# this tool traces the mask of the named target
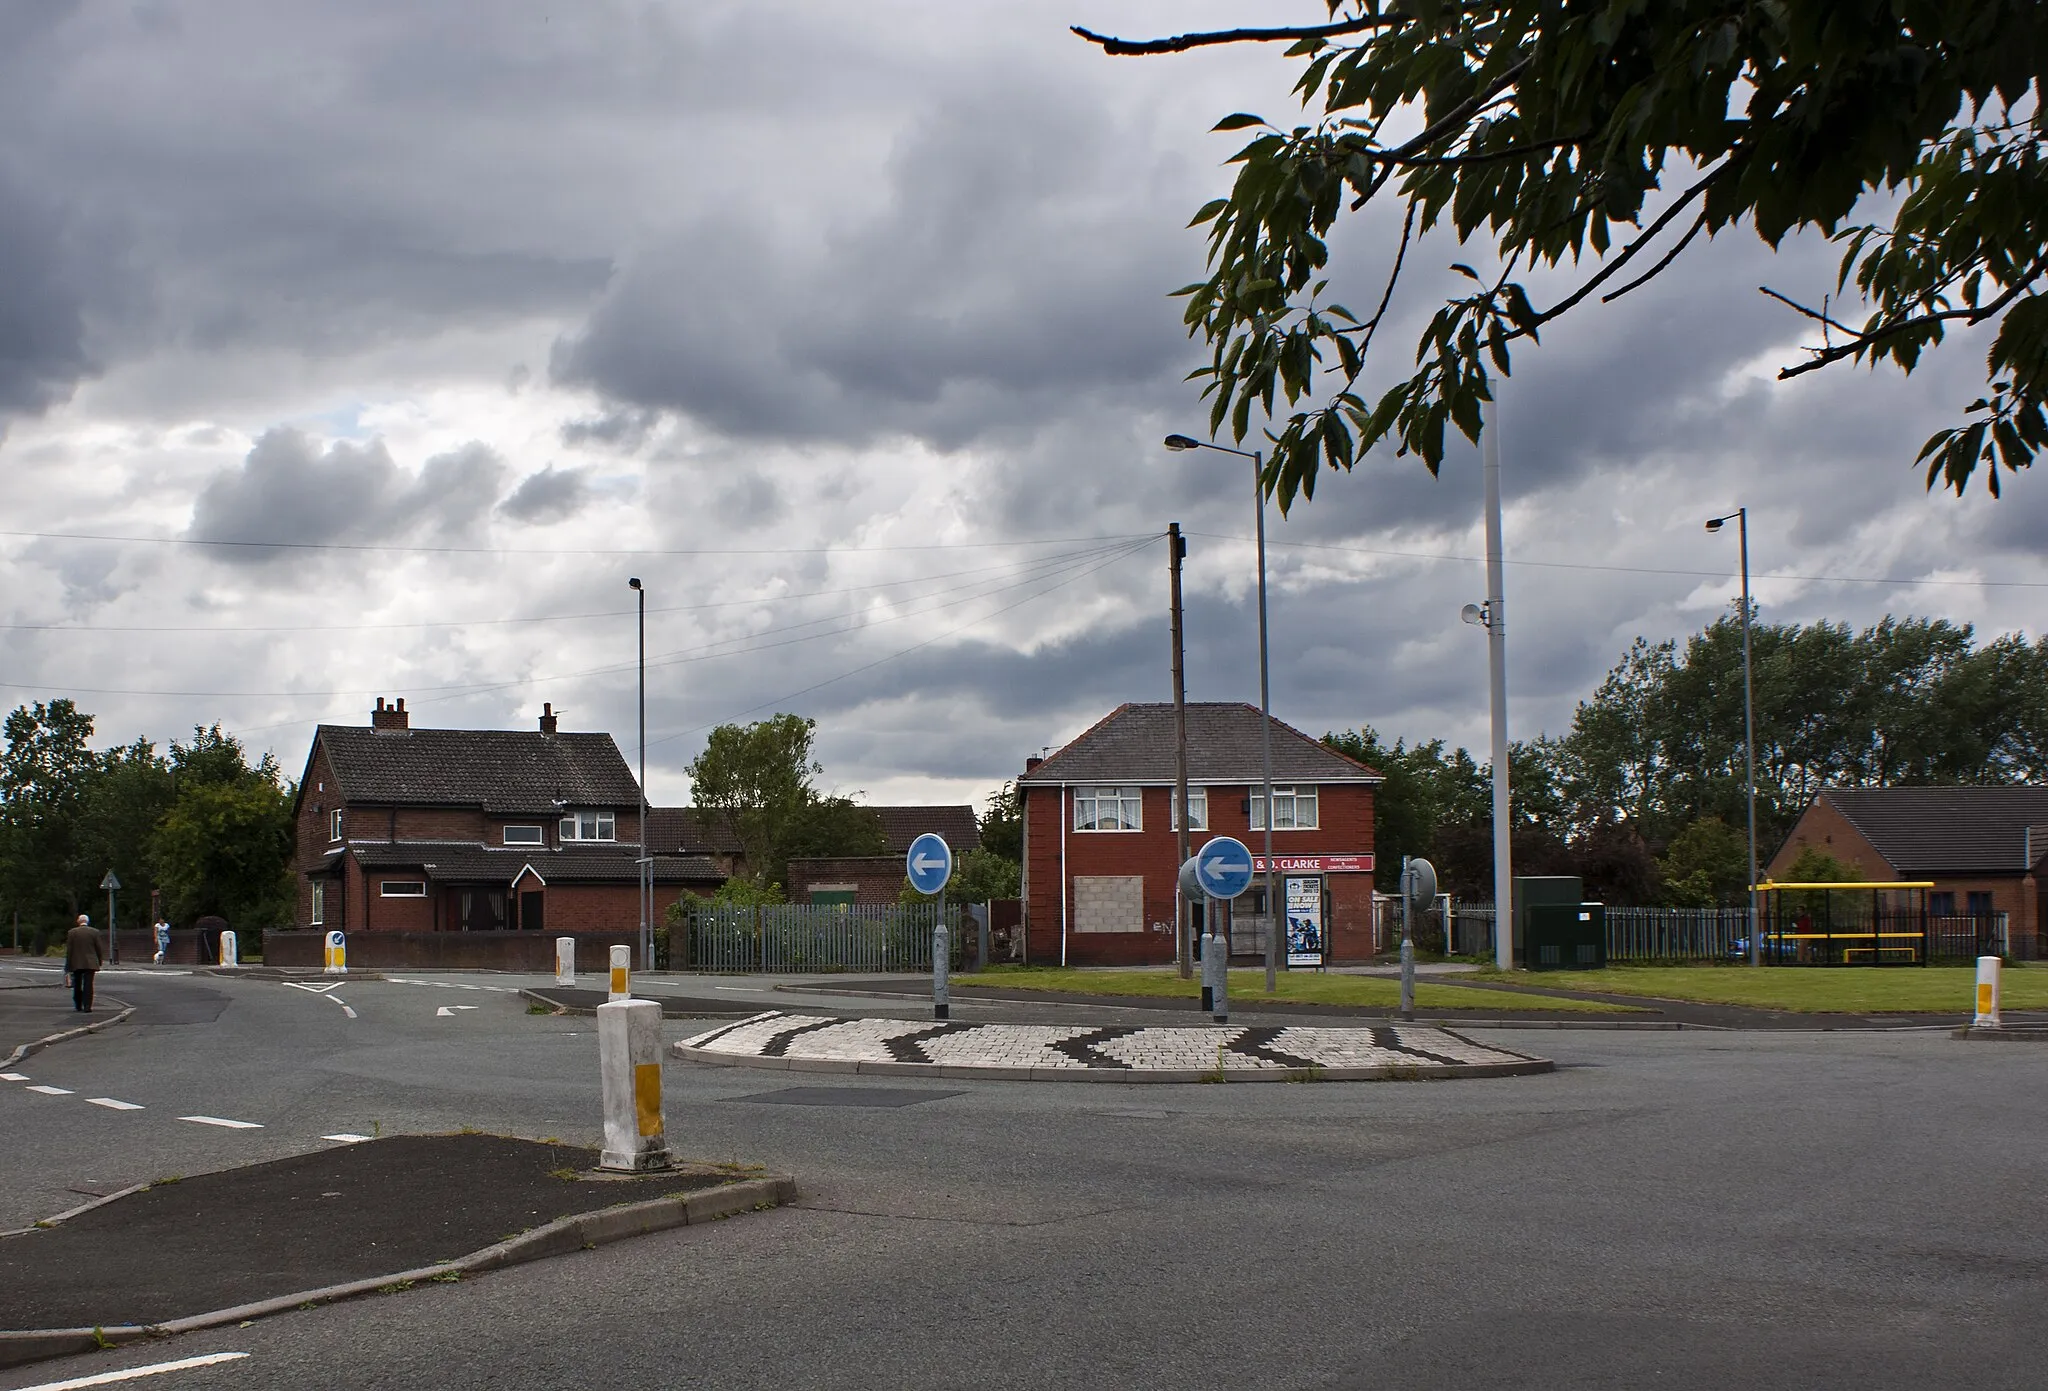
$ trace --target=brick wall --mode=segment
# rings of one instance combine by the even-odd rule
[[[863,857],[809,858],[789,861],[788,899],[792,904],[808,903],[813,889],[853,886],[854,902],[861,905],[890,906],[898,904],[905,879],[904,861],[896,856]]]
[[[1787,874],[1791,864],[1806,846],[1811,845],[1847,864],[1855,865],[1865,879],[1893,879],[1901,877],[1859,830],[1823,798],[1816,798],[1792,829],[1785,843],[1771,859],[1766,870],[1767,877],[1775,879]]]

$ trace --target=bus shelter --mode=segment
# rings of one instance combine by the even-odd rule
[[[1930,929],[1927,894],[1934,881],[1766,882],[1754,886],[1765,898],[1765,931],[1761,944],[1761,959],[1768,964],[1832,966],[1861,965],[1925,965],[1943,946]]]

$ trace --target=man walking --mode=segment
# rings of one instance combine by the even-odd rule
[[[101,936],[91,925],[89,915],[79,914],[66,939],[66,968],[71,976],[75,1012],[93,1012],[93,978],[104,962],[106,948]]]

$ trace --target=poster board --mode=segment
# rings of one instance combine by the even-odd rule
[[[1286,911],[1286,964],[1290,969],[1303,968],[1320,969],[1325,963],[1325,931],[1323,881],[1320,876],[1288,876],[1284,882],[1284,899]]]

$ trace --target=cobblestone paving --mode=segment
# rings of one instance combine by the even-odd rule
[[[1210,1026],[1151,1027],[937,1022],[770,1012],[705,1032],[676,1045],[678,1056],[754,1065],[865,1071],[981,1071],[1038,1076],[1124,1074],[1222,1075],[1247,1078],[1303,1075],[1350,1076],[1477,1075],[1548,1070],[1548,1061],[1480,1044],[1442,1028],[1416,1025],[1236,1027]]]

